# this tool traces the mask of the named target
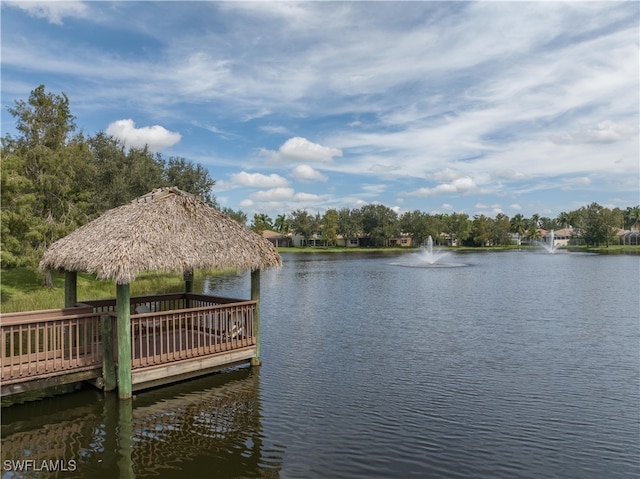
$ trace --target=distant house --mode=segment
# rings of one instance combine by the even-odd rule
[[[407,234],[402,234],[398,236],[394,236],[389,239],[389,247],[411,247],[413,244],[412,237]]]
[[[624,245],[640,245],[640,231],[636,230],[619,230],[617,236],[618,236],[619,244]]]
[[[292,247],[292,240],[291,235],[285,235],[281,233],[270,230],[264,230],[262,233],[262,237],[270,241],[274,246],[279,247]]]
[[[553,231],[554,242],[553,246],[568,246],[571,240],[574,236],[574,228],[562,228],[564,229],[545,231],[546,230],[541,230],[543,233],[543,239],[546,243],[550,243],[551,232]]]

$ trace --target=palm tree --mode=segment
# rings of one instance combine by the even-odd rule
[[[635,226],[637,226],[640,221],[640,205],[633,207],[627,207],[624,213],[624,217],[625,229],[627,226],[630,230]]]
[[[519,240],[523,238],[526,230],[526,221],[522,214],[517,214],[510,220],[510,228],[511,232],[518,234]]]
[[[276,217],[276,218],[273,225],[274,225],[275,230],[283,234],[285,234],[289,233],[290,229],[290,224],[287,218],[286,214],[281,214]]]

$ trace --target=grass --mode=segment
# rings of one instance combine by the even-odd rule
[[[2,269],[0,276],[0,312],[4,313],[20,311],[33,311],[45,309],[59,308],[64,306],[64,275],[60,273],[52,273],[53,287],[43,287],[43,277],[36,269],[19,268],[10,270]],[[154,273],[142,273],[131,285],[131,296],[177,292],[184,291],[184,283],[182,275],[174,275]],[[77,287],[78,301],[115,298],[116,294],[116,287],[114,281],[104,281],[96,280],[92,275],[79,273],[77,279]],[[236,270],[197,272],[194,278],[194,291],[201,291],[205,277],[217,274],[228,274]]]

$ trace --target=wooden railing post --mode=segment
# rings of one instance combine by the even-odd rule
[[[251,272],[251,299],[256,301],[255,309],[253,317],[253,328],[256,344],[256,351],[255,355],[251,360],[251,366],[261,366],[260,353],[260,270],[258,269]]]
[[[187,270],[182,274],[185,282],[185,308],[189,308],[191,307],[189,295],[191,293],[193,293],[193,287],[194,275],[193,270]]]
[[[112,316],[106,315],[101,317],[100,324],[100,334],[102,342],[102,360],[104,387],[105,392],[115,390],[117,382],[114,359],[113,330]]]
[[[118,390],[120,399],[127,399],[132,397],[132,393],[131,334],[130,305],[130,289],[129,284],[117,284],[116,291],[117,332],[118,370]]]

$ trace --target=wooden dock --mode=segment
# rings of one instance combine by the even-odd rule
[[[256,356],[257,339],[254,328],[254,317],[257,301],[226,298],[189,293],[171,294],[131,298],[131,383],[134,391],[209,373],[250,361]],[[60,385],[90,380],[99,387],[109,390],[116,387],[117,349],[115,300],[100,300],[80,303],[71,308],[4,314],[0,315],[0,349],[1,375],[0,394],[4,396]]]

